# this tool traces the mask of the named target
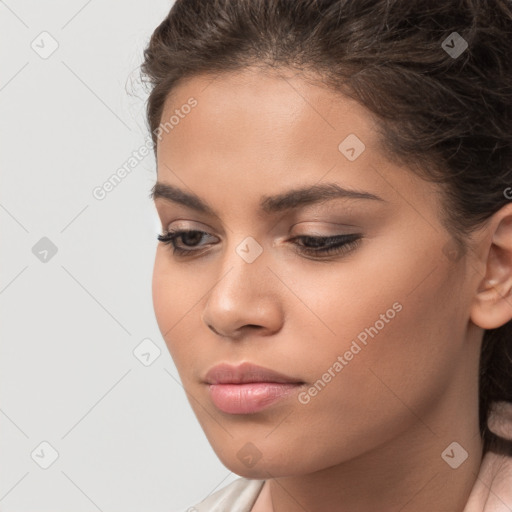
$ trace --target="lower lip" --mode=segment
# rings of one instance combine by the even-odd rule
[[[209,384],[210,395],[217,408],[224,412],[232,414],[248,414],[257,412],[262,410],[279,400],[288,396],[296,390],[302,384],[294,383],[288,383],[256,382],[255,383],[235,384]]]

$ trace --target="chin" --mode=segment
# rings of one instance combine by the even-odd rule
[[[211,444],[218,458],[225,467],[237,475],[250,479],[264,479],[300,475],[314,470],[303,457],[303,451],[299,451],[297,459],[288,457],[279,447],[261,446],[264,443],[252,443],[251,441],[241,442],[234,441],[221,447]],[[257,444],[262,448],[260,449],[255,445]]]

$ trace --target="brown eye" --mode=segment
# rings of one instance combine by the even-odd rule
[[[198,252],[198,249],[188,249],[181,247],[176,243],[179,238],[185,247],[197,247],[197,244],[206,236],[212,236],[205,232],[197,230],[180,230],[178,231],[169,231],[162,235],[158,235],[157,239],[167,245],[171,246],[174,254],[181,255],[189,254],[194,252]]]
[[[301,240],[304,244],[296,244],[299,248],[298,252],[310,255],[330,255],[346,253],[357,245],[362,237],[362,234],[344,234],[328,237],[317,237],[304,235],[296,237],[291,240]]]

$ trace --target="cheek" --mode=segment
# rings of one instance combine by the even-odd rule
[[[338,282],[337,299],[324,303],[323,316],[338,336],[325,337],[324,352],[312,373],[318,378],[342,355],[345,361],[337,379],[333,379],[328,394],[322,391],[324,403],[336,403],[340,410],[346,407],[359,415],[362,402],[374,411],[373,425],[379,413],[390,422],[394,414],[398,418],[411,417],[410,410],[426,411],[444,390],[459,360],[464,334],[464,319],[461,314],[455,315],[457,300],[454,290],[456,284],[447,267],[440,265],[423,282],[421,276],[432,270],[427,262],[415,260],[414,265],[402,266],[399,274],[395,271],[391,279],[384,278],[378,281],[378,276],[372,273],[361,279],[354,295],[350,287],[341,288],[345,283]],[[337,297],[331,284],[331,297]]]
[[[155,315],[159,328],[162,334],[170,327],[168,315],[173,313],[171,307],[172,301],[172,293],[168,293],[173,289],[170,286],[172,285],[171,278],[165,271],[165,265],[160,254],[161,250],[159,246],[156,255],[153,269],[152,284],[152,298]]]
[[[303,355],[297,362],[303,370],[304,379],[311,383],[318,382],[318,391],[312,390],[315,395],[307,407],[311,409],[319,408],[318,417],[350,411],[364,423],[368,408],[391,421],[393,414],[402,419],[402,415],[411,416],[405,403],[413,409],[426,410],[446,387],[459,358],[464,335],[465,321],[463,308],[458,307],[458,280],[462,278],[441,262],[436,265],[427,253],[421,258],[410,257],[400,265],[387,265],[384,252],[379,260],[372,265],[359,267],[359,263],[340,268],[339,272],[326,271],[312,276],[303,273],[296,283],[297,296],[303,297],[311,312],[294,313],[296,343],[292,353]],[[372,424],[378,423],[374,418],[368,418]]]
[[[174,345],[172,341],[182,324],[180,320],[186,316],[186,312],[191,309],[192,305],[197,299],[197,292],[193,292],[194,285],[189,282],[184,273],[176,270],[176,266],[171,263],[165,247],[158,247],[153,269],[152,288],[152,294],[153,306],[156,320],[163,338],[173,358],[175,354]]]
[[[313,281],[304,284],[303,295],[308,297],[307,304],[322,322],[315,322],[323,334],[321,358],[325,372],[338,356],[346,354],[348,363],[345,367],[362,367],[352,371],[368,384],[368,379],[378,380],[380,376],[384,382],[376,385],[382,387],[388,382],[406,397],[417,389],[443,384],[438,380],[444,374],[449,374],[450,367],[458,353],[463,335],[464,321],[462,308],[458,309],[457,280],[446,264],[433,264],[431,258],[411,258],[399,265],[391,266],[381,264],[385,261],[384,254],[381,262],[359,268],[354,264],[350,272],[328,273],[316,277],[317,286],[313,286]],[[323,373],[322,368],[316,366],[316,374]]]
[[[201,331],[207,330],[201,319],[203,300],[216,282],[216,276],[206,270],[200,271],[195,267],[173,261],[166,247],[159,247],[155,258],[152,281],[152,297],[155,316],[159,329],[177,369],[184,382],[190,380],[189,370],[198,360],[206,347],[202,342]]]

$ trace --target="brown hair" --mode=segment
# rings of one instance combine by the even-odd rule
[[[468,250],[464,237],[483,223],[510,200],[506,191],[512,184],[512,5],[509,0],[304,0],[177,0],[167,16],[155,30],[145,51],[141,69],[143,80],[149,82],[151,91],[147,103],[147,120],[156,152],[157,132],[166,98],[179,81],[203,73],[217,74],[253,66],[272,68],[287,67],[318,78],[321,83],[358,101],[376,116],[384,149],[392,159],[409,165],[411,170],[427,180],[443,183],[445,224],[463,255]],[[493,401],[512,401],[512,320],[500,327],[484,332],[480,362],[479,399],[480,428],[485,450],[497,448],[501,440],[487,428],[487,419]]]

